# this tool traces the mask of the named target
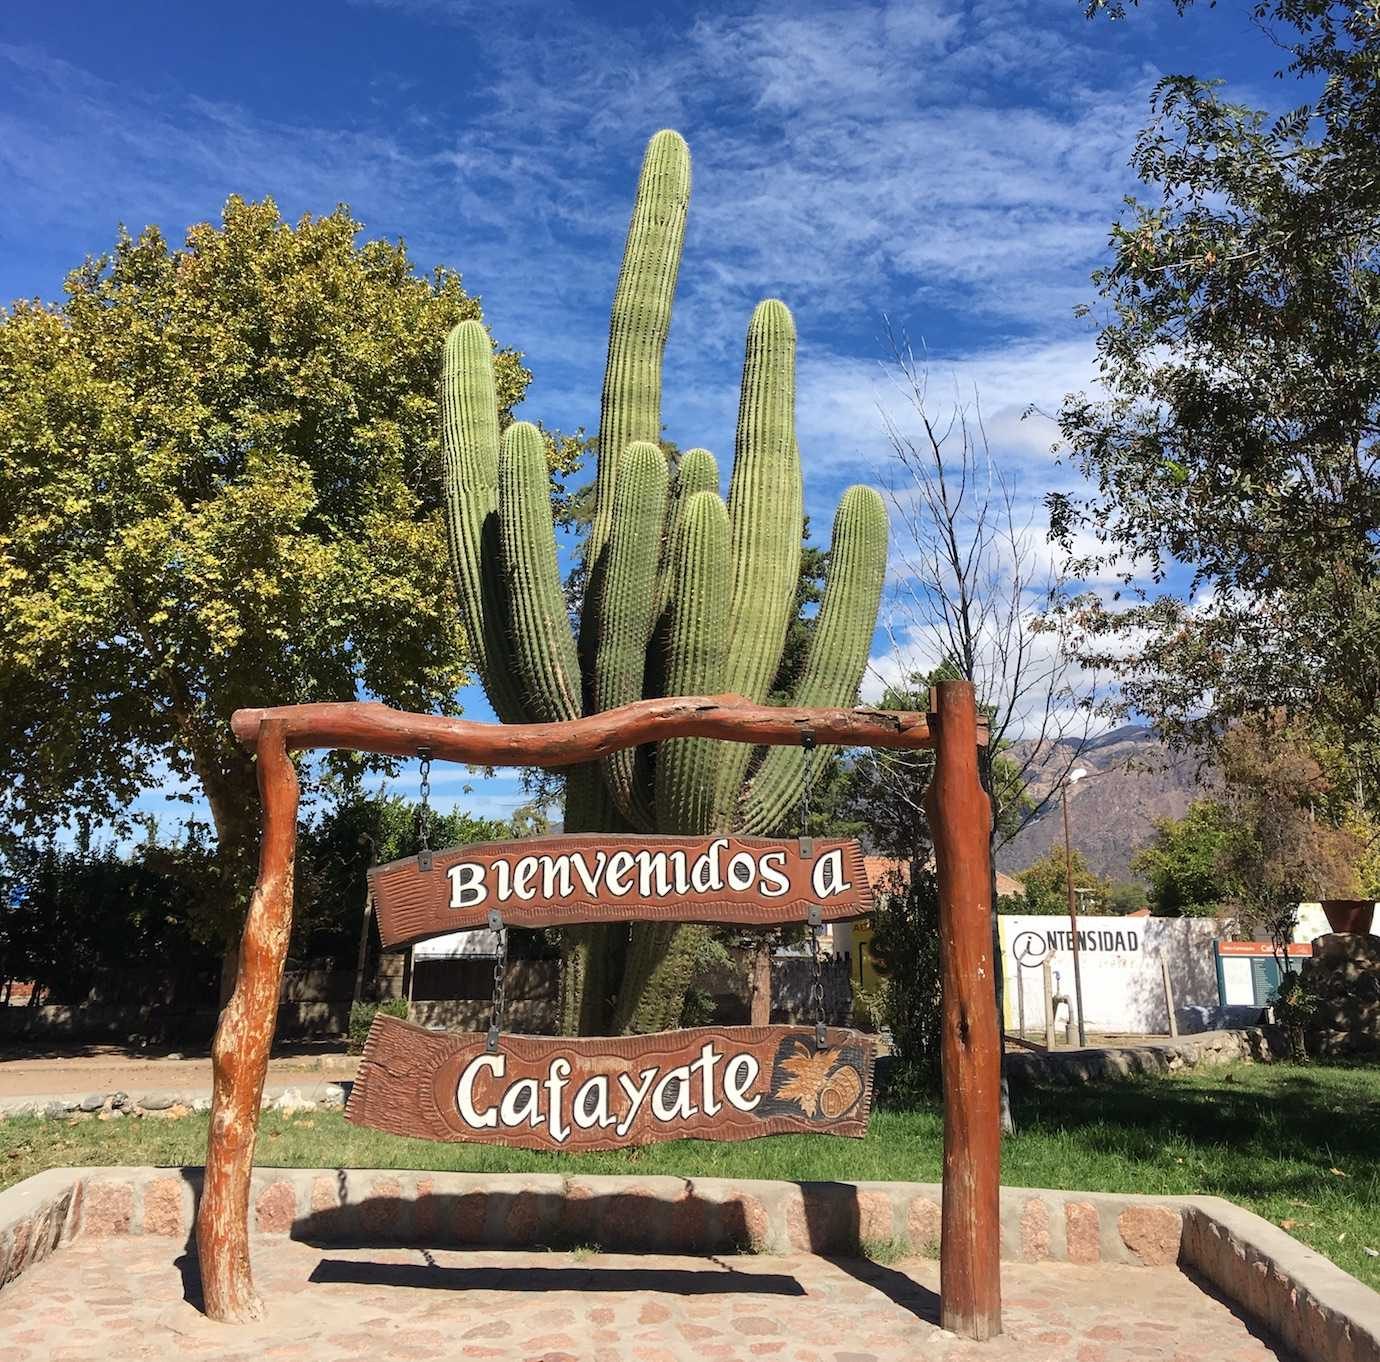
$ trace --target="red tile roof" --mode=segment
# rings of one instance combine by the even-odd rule
[[[874,889],[884,877],[893,872],[899,873],[902,878],[908,880],[910,864],[908,860],[874,856],[864,856],[865,869],[870,883]],[[998,896],[1012,896],[1023,897],[1025,890],[1019,881],[1001,872],[996,873],[996,888]]]

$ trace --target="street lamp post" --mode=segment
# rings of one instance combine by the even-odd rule
[[[1067,795],[1068,788],[1088,774],[1086,768],[1080,767],[1069,773],[1061,789],[1065,847],[1065,861],[1068,908],[1072,931],[1072,948],[1075,1000],[1079,1045],[1086,1048],[1087,1044],[1081,984],[1081,972],[1076,899],[1073,878]]]

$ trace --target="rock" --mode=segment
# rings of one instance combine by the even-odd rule
[[[59,1119],[66,1116],[68,1108],[63,1102],[57,1101],[52,1101],[47,1104],[43,1110],[43,1115],[49,1119]]]
[[[118,1091],[110,1096],[110,1103],[112,1107],[117,1110],[123,1110],[130,1106],[131,1102],[128,1094],[122,1091]]]
[[[137,1104],[146,1111],[161,1111],[173,1106],[177,1099],[174,1094],[160,1093],[142,1095]]]
[[[286,1114],[291,1114],[313,1108],[314,1104],[304,1099],[299,1090],[290,1087],[270,1103],[270,1109]]]
[[[93,1113],[100,1110],[106,1105],[106,1094],[93,1093],[82,1098],[79,1104],[79,1108],[82,1112]]]
[[[113,1107],[107,1110],[103,1110],[97,1115],[97,1119],[103,1121],[122,1119],[124,1114],[122,1110],[118,1108]]]
[[[198,1096],[191,1101],[191,1111],[199,1113],[209,1112],[212,1104],[210,1097]]]
[[[321,1092],[320,1100],[323,1105],[330,1105],[334,1106],[343,1105],[345,1098],[345,1090],[340,1084],[331,1083],[324,1086]]]
[[[180,1052],[171,1052],[165,1057],[169,1060],[173,1060],[175,1061],[184,1059],[184,1055]]]
[[[193,1108],[180,1102],[174,1102],[165,1108],[153,1109],[146,1110],[143,1114],[146,1120],[174,1120],[191,1114]]]

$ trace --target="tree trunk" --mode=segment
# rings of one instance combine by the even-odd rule
[[[772,997],[771,984],[772,937],[764,932],[755,939],[751,965],[751,1003],[750,1024],[756,1027],[768,1026],[770,1021]]]

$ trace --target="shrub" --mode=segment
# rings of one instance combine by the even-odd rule
[[[902,1102],[938,1089],[940,1070],[941,1014],[938,887],[933,870],[918,867],[909,884],[899,875],[891,874],[878,885],[871,948],[880,972],[884,971],[881,1013],[890,1032],[898,1064],[891,1085],[892,1092]]]
[[[354,1002],[351,1007],[348,1034],[348,1054],[361,1054],[374,1019],[379,1013],[404,1019],[408,1016],[408,1004],[406,999],[394,999],[379,1003]]]

